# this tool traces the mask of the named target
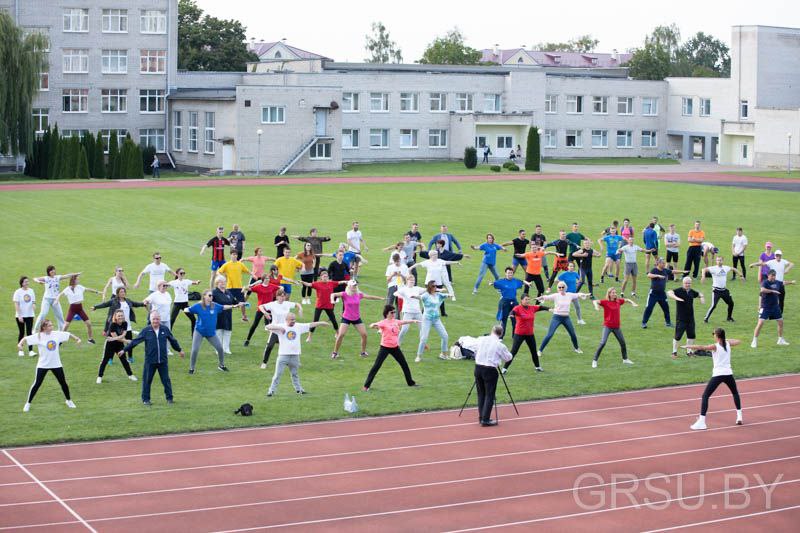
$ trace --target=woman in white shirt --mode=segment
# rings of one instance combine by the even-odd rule
[[[23,408],[23,412],[28,412],[32,402],[48,371],[52,372],[61,386],[68,407],[75,408],[75,404],[71,401],[70,392],[65,377],[59,351],[61,343],[65,342],[72,338],[79,344],[81,342],[79,338],[67,332],[61,331],[53,331],[53,326],[51,320],[43,319],[40,332],[26,337],[18,342],[18,349],[22,349],[23,343],[39,347],[39,356],[35,381],[29,391],[26,403]]]
[[[66,278],[80,274],[80,272],[61,275],[57,275],[55,266],[49,265],[46,269],[46,276],[37,278],[33,278],[33,281],[45,285],[45,291],[42,300],[40,312],[33,327],[33,331],[38,331],[40,325],[52,308],[58,324],[58,329],[63,329],[65,323],[62,309],[58,301],[60,290],[60,280]]]
[[[721,383],[725,383],[732,393],[737,414],[736,424],[740,426],[743,422],[741,402],[730,361],[731,348],[742,342],[735,339],[726,340],[725,330],[721,328],[716,328],[713,333],[715,344],[703,346],[693,345],[686,345],[681,347],[694,351],[699,350],[708,350],[712,352],[713,365],[712,376],[702,396],[700,415],[695,423],[689,427],[693,430],[703,430],[707,429],[705,418],[708,408],[708,401],[710,397]]]
[[[200,284],[200,280],[193,280],[187,279],[185,269],[179,267],[176,271],[176,279],[167,283],[172,287],[174,294],[173,303],[170,316],[169,324],[174,325],[179,315],[181,311],[189,307],[189,290],[191,286]],[[193,314],[185,314],[189,318],[191,325],[190,335],[193,335],[196,320]]]
[[[85,287],[78,283],[79,275],[76,274],[70,277],[69,285],[61,292],[59,296],[66,296],[69,306],[63,331],[68,331],[69,327],[75,316],[80,317],[84,322],[87,328],[88,340],[89,344],[96,344],[93,338],[91,322],[88,315],[83,308],[84,294],[87,291],[101,295],[101,291]]]
[[[35,313],[35,292],[29,287],[30,281],[27,276],[22,276],[19,281],[20,288],[15,291],[12,298],[15,309],[15,316],[19,332],[18,337],[18,342],[27,336],[31,335]],[[32,348],[29,352],[29,356],[35,356],[36,352]],[[24,350],[20,349],[17,356],[24,356]]]
[[[577,337],[569,315],[572,301],[579,298],[584,299],[589,297],[590,293],[570,293],[566,292],[566,284],[560,280],[557,285],[557,292],[549,295],[542,295],[536,299],[540,301],[553,301],[554,305],[548,331],[540,346],[538,353],[540,358],[544,350],[559,326],[563,326],[567,331],[569,335],[576,353],[581,354],[583,353],[579,346]]]
[[[129,284],[125,275],[124,270],[121,266],[117,266],[115,270],[115,275],[109,278],[102,291],[101,299],[105,302],[107,292],[110,287],[111,293],[113,295],[117,294],[117,289],[121,287],[127,289],[129,288]]]
[[[410,328],[411,324],[415,321],[422,321],[422,311],[420,306],[420,302],[417,298],[425,292],[424,288],[416,286],[416,281],[413,275],[408,275],[405,281],[405,285],[397,290],[395,295],[402,303],[402,320],[407,322],[401,328],[398,338],[398,345],[401,345],[405,336]]]

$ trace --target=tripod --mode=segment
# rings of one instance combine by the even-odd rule
[[[506,381],[503,373],[498,370],[498,373],[501,378],[505,388],[509,396],[511,402],[517,415],[520,416],[520,414],[514,400]],[[473,379],[472,385],[465,399],[465,401],[458,415],[460,417],[462,414],[477,383],[475,379]],[[495,415],[495,419],[499,421],[498,408],[496,398],[496,391],[495,393],[494,399]]]

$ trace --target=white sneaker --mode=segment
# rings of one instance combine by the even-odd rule
[[[586,322],[583,320],[581,319],[576,322],[580,325],[586,325]]]
[[[543,355],[542,351],[538,350],[540,351],[537,351],[537,355],[539,358],[543,357]]]
[[[23,412],[29,412],[31,405],[30,403],[25,403],[24,407],[23,408]]]
[[[167,355],[170,356],[174,355],[174,353],[170,350],[168,349]]]
[[[751,343],[751,348],[757,348],[757,338],[754,337]]]
[[[503,367],[501,370],[502,375],[503,374],[506,374],[508,370],[507,368]]]
[[[706,430],[707,428],[705,421],[699,418],[698,419],[695,423],[690,426],[690,429],[695,430]]]
[[[422,360],[421,356],[417,356],[414,361],[417,363],[420,363]]]
[[[38,355],[37,354],[35,351],[31,350],[30,350],[28,354],[30,357],[34,357]]]
[[[261,369],[265,369],[267,368],[267,364],[266,363],[262,363],[260,366]]]
[[[473,289],[472,294],[475,295],[476,295],[478,291],[476,290],[478,289]]]
[[[18,350],[18,356],[23,357],[25,355],[24,351],[20,350],[19,352]]]
[[[624,359],[623,362],[623,364],[633,365],[635,363],[632,360],[628,359]]]
[[[223,352],[227,355],[232,355],[232,352],[230,350],[226,350]]]
[[[66,400],[66,403],[67,407],[72,408],[76,408],[76,405],[70,400]]]
[[[574,351],[576,354],[581,354],[585,353],[579,348],[574,349]]]
[[[451,301],[455,302],[456,301],[456,297],[454,295],[451,297]]]
[[[128,376],[129,380],[134,381],[134,382],[137,381],[137,377],[135,375],[132,375]]]
[[[102,382],[102,377],[98,376],[96,379],[96,383],[99,384],[103,383]]]
[[[592,362],[592,368],[597,368],[598,366],[597,362],[598,361],[594,360]]]
[[[789,344],[783,337],[780,337],[777,342],[777,345],[786,346],[790,345]]]
[[[736,423],[736,425],[743,425],[743,418],[738,416],[737,416]]]

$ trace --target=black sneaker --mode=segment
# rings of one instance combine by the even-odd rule
[[[244,347],[248,347],[249,345],[249,340],[245,340],[243,344]]]
[[[704,318],[703,322],[707,324],[708,324],[708,319],[706,319]]]
[[[193,375],[195,372],[195,370],[193,369],[189,369],[188,373],[191,375]]]
[[[97,344],[96,343],[96,341],[92,338],[93,339],[88,339],[88,341],[87,342],[93,345]]]
[[[647,329],[647,327],[648,327],[646,323],[642,323],[641,327],[643,328],[641,329]]]
[[[728,323],[729,322],[733,322],[732,323],[736,321],[731,317],[732,318],[727,318]]]
[[[306,394],[306,391],[302,389],[298,390],[296,390],[296,393],[302,395]]]
[[[151,406],[151,402],[148,400],[146,401],[142,401],[143,405],[147,406]]]
[[[675,326],[671,323],[667,323],[666,322],[665,327],[672,328]]]
[[[229,370],[226,366],[222,365],[219,365],[218,368],[218,370],[226,372],[230,371]]]

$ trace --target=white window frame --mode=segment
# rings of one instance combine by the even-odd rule
[[[557,129],[545,129],[543,137],[544,137],[544,148],[557,148]]]
[[[166,142],[165,132],[163,128],[144,128],[139,130],[139,143],[143,146],[153,146],[156,150],[157,153],[164,153]]]
[[[354,113],[360,111],[359,104],[359,92],[344,92],[342,99],[343,100],[342,111],[345,113]]]
[[[582,130],[578,129],[566,129],[565,132],[565,147],[572,149],[579,149],[583,148],[582,139]],[[569,145],[569,136],[574,138],[573,144]]]
[[[389,149],[389,129],[381,128],[371,128],[369,131],[369,149]],[[373,140],[379,137],[379,144],[374,144]]]
[[[629,116],[634,114],[634,98],[629,96],[617,96],[617,115]]]
[[[400,92],[400,113],[419,113],[419,93],[415,92]]]
[[[642,97],[642,116],[658,116],[659,110],[659,99],[656,97]],[[649,113],[646,109],[646,104],[650,104],[650,108]]]
[[[124,49],[103,49],[101,53],[101,74],[127,74],[128,70],[128,51]]]
[[[36,134],[44,133],[44,132],[49,124],[49,108],[32,108],[32,115],[34,126],[34,130]]]
[[[49,72],[50,68],[49,59],[49,53],[48,55],[48,59],[43,66],[43,70],[39,74],[39,90],[43,92],[49,91]]]
[[[633,148],[633,130],[616,130],[616,148],[621,149],[629,149]],[[620,144],[620,139],[626,141]]]
[[[140,33],[145,34],[167,34],[167,16],[166,11],[155,9],[144,9],[140,11]],[[152,25],[156,29],[150,29]]]
[[[127,9],[103,9],[101,17],[101,33],[128,33],[128,22],[129,24]]]
[[[101,113],[122,114],[127,113],[128,109],[127,105],[128,101],[127,89],[101,89]]]
[[[139,89],[139,110],[140,114],[165,114],[165,89]]]
[[[195,111],[188,111],[189,118],[188,125],[188,140],[187,151],[191,153],[198,153],[198,137],[199,117],[199,113]]]
[[[592,114],[601,115],[608,115],[608,96],[592,96]]]
[[[62,31],[72,33],[88,33],[88,20],[89,10],[85,8],[66,8],[63,10],[62,21]]]
[[[309,155],[309,160],[330,160],[332,157],[332,142],[317,142],[310,148]],[[320,151],[322,152],[320,155]]]
[[[215,154],[215,146],[214,142],[216,126],[215,113],[206,111],[204,114],[204,153],[211,155]]]
[[[749,100],[745,99],[741,99],[739,105],[739,114],[741,119],[749,119]]]
[[[360,139],[359,129],[354,128],[342,129],[342,149],[359,149]]]
[[[84,138],[89,133],[89,129],[65,129],[61,131],[60,136],[63,138],[67,138],[76,137],[80,140]]]
[[[89,89],[72,88],[70,89],[62,89],[62,113],[88,113],[88,99]],[[69,98],[70,106],[69,110],[66,109],[64,103],[66,102],[65,98]],[[77,101],[77,109],[72,109],[72,103]]]
[[[496,149],[514,149],[514,141],[513,136],[509,135],[496,135]]]
[[[712,107],[711,98],[700,98],[699,113],[699,117],[707,117],[711,116]]]
[[[445,149],[448,147],[447,140],[447,129],[428,129],[428,144],[429,148],[434,149]]]
[[[592,129],[591,132],[591,148],[596,149],[608,149],[608,130],[604,129]]]
[[[370,113],[389,113],[389,93],[383,92],[370,92]]]
[[[682,97],[682,101],[681,110],[682,116],[693,116],[693,97]]]
[[[545,94],[545,114],[556,114],[558,111],[558,94]]]
[[[399,144],[399,148],[404,149],[418,149],[418,129],[403,128],[400,129]]]
[[[73,48],[66,48],[62,50],[62,72],[65,74],[87,74],[89,71],[89,49]]]
[[[567,95],[566,100],[566,114],[583,114],[583,95]]]
[[[285,124],[285,113],[286,107],[278,105],[271,106],[269,105],[261,106],[261,124]]]
[[[160,49],[140,49],[140,73],[146,75],[158,75],[166,73],[167,63],[167,54],[166,50]],[[155,71],[151,69],[155,67]]]
[[[484,93],[484,112],[491,113],[502,113],[502,95],[499,93]]]
[[[487,136],[485,135],[479,135],[475,137],[475,146],[479,149],[485,148],[487,145]]]
[[[641,130],[641,147],[644,149],[653,149],[658,147],[658,139],[657,130]]]
[[[473,93],[463,92],[461,93],[456,93],[456,112],[461,113],[466,113],[473,112]]]
[[[102,138],[104,154],[108,154],[111,135],[112,131],[116,132],[119,147],[121,146],[125,139],[127,135],[127,129],[101,129],[98,133]]]
[[[444,113],[448,111],[447,104],[447,92],[431,92],[429,95],[429,109],[431,113]]]
[[[172,142],[172,149],[175,151],[183,151],[183,141],[182,134],[183,130],[182,119],[182,111],[178,110],[174,110],[172,116],[172,125],[173,129]]]

